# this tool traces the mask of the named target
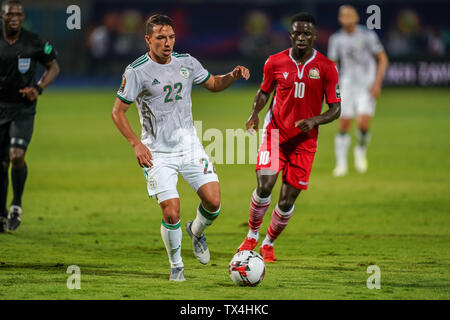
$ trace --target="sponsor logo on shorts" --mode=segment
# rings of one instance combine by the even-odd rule
[[[285,72],[283,73],[284,79],[288,79],[287,78],[289,74],[288,72]]]
[[[308,182],[300,181],[299,180],[299,184],[302,185],[308,185]]]
[[[320,79],[320,74],[318,69],[314,67],[309,70],[309,74],[308,76],[313,79]]]

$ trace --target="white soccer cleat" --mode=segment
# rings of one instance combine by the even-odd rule
[[[345,176],[348,172],[348,170],[347,166],[342,165],[337,165],[333,171],[333,176],[336,177],[341,177]]]
[[[189,236],[191,237],[192,241],[193,248],[194,254],[198,261],[203,264],[207,264],[209,262],[210,258],[210,254],[206,240],[206,238],[203,233],[200,237],[195,236],[192,232],[191,228],[193,221],[188,221],[186,225],[186,230]]]
[[[184,274],[184,267],[177,267],[175,268],[171,268],[171,273],[169,279],[171,281],[181,282],[186,280]]]
[[[7,219],[7,228],[9,231],[13,231],[17,229],[21,223],[22,212],[22,208],[19,206],[15,205],[11,205],[9,211]]]
[[[360,173],[364,173],[366,172],[368,167],[368,163],[366,155],[366,149],[357,145],[354,149],[354,153],[355,169]]]

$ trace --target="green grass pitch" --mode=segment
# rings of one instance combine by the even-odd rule
[[[195,216],[198,197],[180,177],[178,188],[181,198],[183,237],[182,253],[187,281],[170,284],[168,259],[160,235],[161,214],[157,202],[147,197],[144,177],[135,160],[133,150],[116,129],[110,117],[116,89],[98,91],[72,91],[50,90],[39,100],[34,135],[27,157],[29,175],[24,196],[24,212],[22,226],[14,233],[0,234],[0,299],[296,299],[450,299],[450,138],[450,93],[448,89],[385,89],[378,102],[369,151],[369,172],[364,175],[356,174],[350,157],[351,170],[347,177],[336,179],[331,174],[334,164],[333,138],[337,130],[337,122],[321,126],[318,150],[310,180],[310,189],[300,195],[291,221],[274,246],[278,262],[267,265],[266,278],[257,288],[235,287],[228,276],[228,263],[247,231],[248,209],[251,193],[256,183],[253,165],[216,165],[221,184],[222,214],[206,233],[211,252],[211,262],[205,266],[199,264],[193,256],[190,240],[183,225]],[[193,111],[195,120],[203,120],[203,128],[243,128],[250,111],[256,86],[214,94],[200,88],[193,91]],[[367,267],[374,263],[381,269],[381,290],[366,288]],[[69,290],[66,286],[68,265],[78,265],[81,270],[81,290]],[[279,182],[273,192],[273,200],[261,228],[261,238],[265,235],[279,191]],[[136,110],[133,106],[128,113],[135,129],[139,126]]]

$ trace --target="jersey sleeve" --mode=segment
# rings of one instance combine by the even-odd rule
[[[371,29],[368,33],[368,37],[367,38],[369,50],[371,51],[371,53],[375,55],[384,50],[384,48],[377,34],[372,30]]]
[[[273,91],[276,83],[275,76],[273,70],[272,59],[269,57],[266,61],[264,67],[263,80],[261,85],[261,89],[264,93],[269,94]]]
[[[45,66],[46,65],[57,58],[57,54],[55,50],[52,45],[48,42],[42,41],[40,38],[37,42],[37,59],[41,64]]]
[[[191,56],[191,57],[193,64],[193,83],[196,84],[202,84],[208,80],[210,76],[210,74],[201,64],[197,59]]]
[[[339,57],[338,54],[338,49],[336,35],[332,35],[329,39],[328,43],[327,58],[333,61],[338,61]]]
[[[325,75],[325,89],[326,103],[329,104],[339,102],[341,101],[338,80],[338,73],[336,65],[332,62],[330,62],[328,66],[327,71]]]
[[[126,103],[131,104],[136,99],[139,94],[141,90],[141,86],[138,80],[136,73],[132,68],[128,67],[125,71],[122,77],[122,82],[120,87],[117,93],[117,97]]]

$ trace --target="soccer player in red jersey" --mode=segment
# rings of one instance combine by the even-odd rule
[[[338,74],[335,64],[312,47],[317,36],[314,16],[308,13],[299,13],[293,17],[289,33],[292,47],[269,57],[264,66],[264,78],[255,98],[251,115],[246,124],[248,131],[258,129],[259,120],[258,114],[264,107],[269,99],[271,92],[276,89],[264,122],[264,137],[258,153],[256,169],[257,187],[253,192],[250,205],[249,232],[237,251],[253,250],[258,243],[260,226],[266,211],[270,204],[272,190],[279,174],[282,170],[282,186],[278,202],[272,213],[272,219],[265,238],[260,247],[260,251],[265,261],[275,261],[273,244],[287,224],[294,210],[294,203],[301,191],[307,189],[309,177],[317,145],[318,126],[333,121],[340,116],[340,97],[338,83]],[[321,115],[322,103],[325,96],[329,109]]]

